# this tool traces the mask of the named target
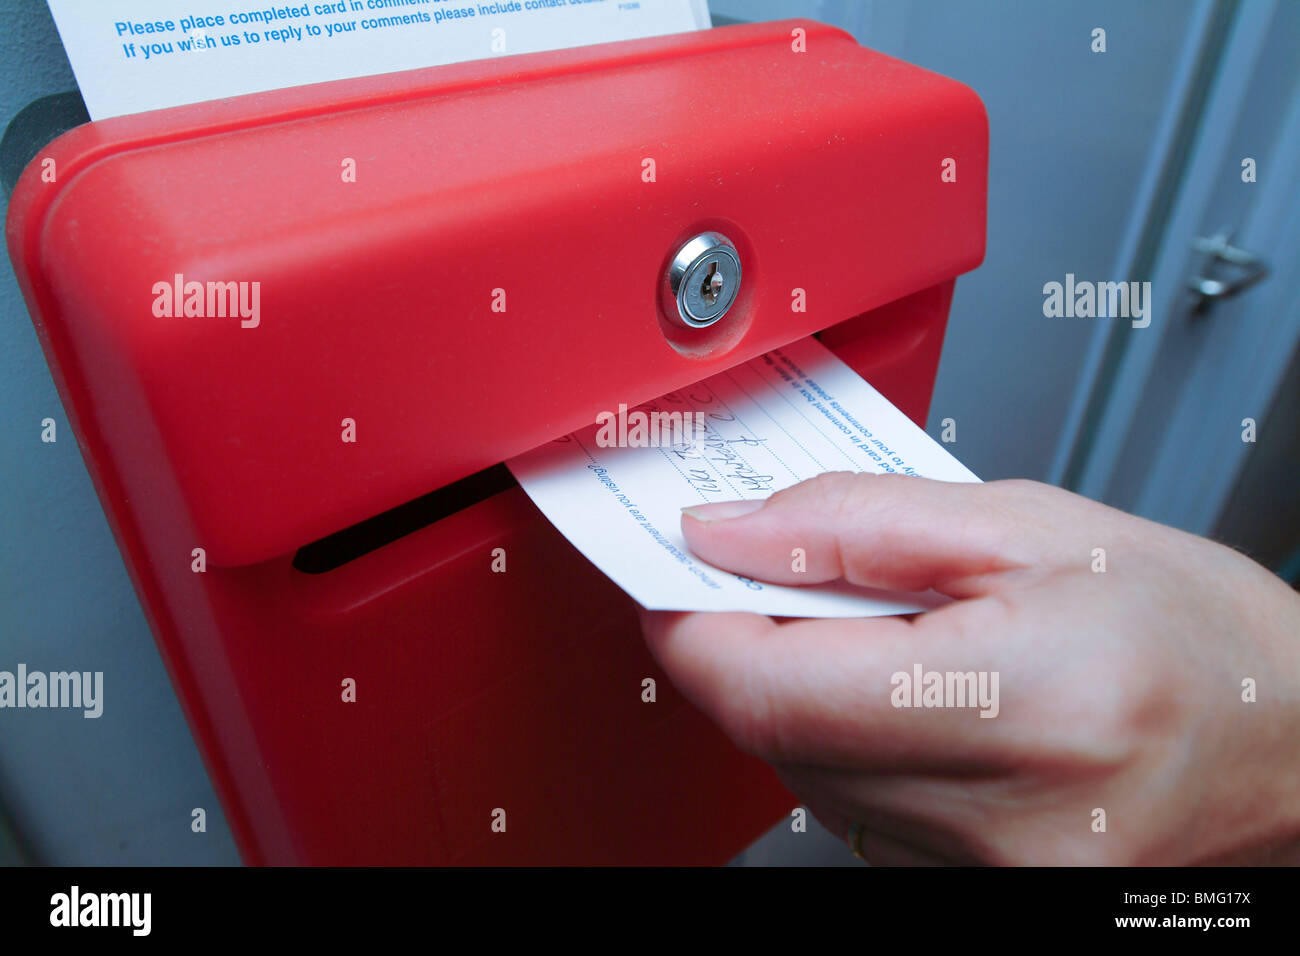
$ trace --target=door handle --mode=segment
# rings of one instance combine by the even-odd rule
[[[1230,244],[1227,232],[1221,232],[1210,238],[1197,238],[1192,246],[1206,256],[1199,273],[1190,280],[1189,285],[1197,300],[1195,310],[1198,314],[1206,311],[1213,302],[1234,296],[1265,278],[1269,271],[1267,264],[1258,256]],[[1212,274],[1219,263],[1233,268],[1236,272],[1231,278],[1216,278]]]

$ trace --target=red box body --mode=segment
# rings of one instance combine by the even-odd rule
[[[817,23],[788,21],[462,64],[265,93],[86,124],[58,139],[26,170],[10,204],[9,250],[76,435],[245,859],[251,863],[703,863],[724,861],[795,805],[765,766],[739,752],[673,690],[640,643],[634,605],[552,529],[517,487],[477,497],[438,520],[320,574],[295,568],[298,550],[593,421],[599,411],[648,400],[813,332],[919,423],[924,423],[955,276],[979,264],[984,248],[987,124],[980,100],[963,85],[861,48],[848,35]],[[671,343],[658,292],[668,258],[687,237],[712,227],[735,241],[746,272],[739,300],[718,327]],[[260,283],[256,327],[230,316],[159,316],[157,287],[183,281]],[[657,679],[658,701],[642,701],[643,678]]]

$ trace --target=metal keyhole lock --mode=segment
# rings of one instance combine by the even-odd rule
[[[704,232],[690,239],[678,250],[669,267],[665,287],[665,309],[670,317],[689,328],[701,329],[712,325],[722,318],[734,303],[738,294],[742,272],[739,256],[734,244],[719,232]]]
[[[725,283],[724,275],[718,273],[718,264],[714,262],[709,264],[709,269],[701,285],[701,294],[707,305],[714,305],[722,293]]]

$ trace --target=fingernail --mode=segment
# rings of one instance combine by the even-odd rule
[[[682,508],[682,513],[700,521],[710,522],[735,518],[750,514],[760,509],[765,503],[765,499],[728,501],[702,504]]]

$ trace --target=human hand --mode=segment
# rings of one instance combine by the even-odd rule
[[[796,586],[845,578],[856,585],[903,590],[936,589],[955,602],[914,618],[824,619],[780,623],[752,613],[644,613],[649,647],[677,687],[744,749],[772,763],[787,785],[833,833],[854,833],[863,856],[872,863],[981,862],[1000,864],[1169,864],[1294,861],[1300,842],[1300,598],[1271,573],[1229,548],[1027,480],[957,485],[908,477],[832,473],[779,492],[745,515],[732,503],[685,508],[682,528],[692,551],[718,567],[762,581]],[[997,708],[905,706],[916,664],[925,672],[985,674]],[[792,570],[794,548],[806,552],[806,571]],[[1258,701],[1247,701],[1246,679],[1254,680]]]

